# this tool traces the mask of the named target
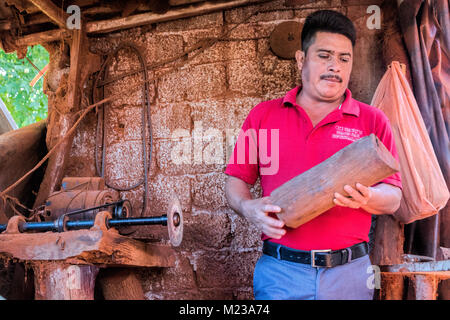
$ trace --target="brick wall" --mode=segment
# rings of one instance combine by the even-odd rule
[[[333,8],[347,14],[355,23],[358,29],[358,39],[355,51],[355,62],[350,87],[355,97],[368,104],[385,69],[381,57],[381,47],[377,42],[381,30],[370,30],[366,27],[367,5],[353,6],[333,0],[326,0],[292,8],[284,7],[285,1],[275,1],[122,31],[91,39],[90,51],[105,55],[122,41],[129,41],[139,46],[145,53],[147,64],[159,63],[181,56],[182,58],[149,70],[148,77],[155,80],[150,86],[152,126],[154,139],[150,175],[150,210],[146,215],[158,215],[166,213],[170,192],[175,192],[180,199],[185,219],[185,230],[183,244],[175,249],[177,262],[175,268],[159,269],[135,269],[148,299],[252,299],[252,277],[254,265],[260,255],[261,244],[258,231],[228,207],[224,196],[225,164],[234,144],[234,136],[251,108],[263,100],[280,97],[299,82],[295,61],[279,59],[270,51],[268,38],[276,25],[287,20],[303,21],[308,14],[320,8]],[[143,177],[141,134],[141,113],[142,90],[137,90],[131,95],[116,100],[109,105],[106,114],[107,145],[105,174],[108,181],[122,187],[133,185]],[[75,137],[70,159],[66,172],[67,176],[95,176],[94,147],[97,117],[92,113],[81,125]],[[137,56],[123,50],[108,71],[113,76],[139,67]],[[139,229],[133,236],[144,240],[160,239],[167,242],[168,236],[163,227],[153,226]],[[136,74],[106,87],[106,95],[131,86],[142,80],[142,75]],[[139,215],[142,207],[143,186],[122,193],[133,202],[134,215]],[[198,49],[184,55],[182,54],[207,37],[221,37],[220,41],[202,51]],[[184,162],[174,163],[174,153],[198,144]],[[261,193],[257,184],[252,190],[255,197]]]

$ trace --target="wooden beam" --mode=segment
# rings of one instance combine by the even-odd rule
[[[81,90],[80,86],[85,85],[80,83],[80,77],[82,65],[82,61],[84,60],[84,56],[83,47],[87,42],[86,37],[84,33],[84,29],[82,24],[81,29],[74,29],[72,32],[72,42],[70,46],[70,69],[68,79],[68,90],[67,92],[68,106],[71,111],[74,112],[78,111],[80,102],[80,94]]]
[[[69,38],[71,34],[68,30],[56,29],[55,30],[51,30],[37,33],[29,34],[15,40],[15,45],[18,47],[22,47],[33,46],[39,44],[51,42],[55,41]]]
[[[76,120],[75,113],[79,110],[80,104],[80,88],[83,84],[80,80],[81,68],[83,68],[83,61],[85,64],[85,52],[82,50],[85,37],[83,33],[83,24],[81,29],[74,29],[72,32],[72,41],[70,47],[70,68],[67,83],[67,103],[66,108],[62,105],[58,106],[63,112],[58,115],[59,131],[53,131],[57,133],[51,137],[57,140],[56,141],[66,136]],[[57,189],[61,182],[74,137],[72,133],[57,149],[57,150],[50,158],[47,165],[44,177],[41,183],[38,194],[35,200],[34,207],[42,205],[50,195],[53,192]],[[49,127],[55,126],[55,118],[49,117]],[[47,135],[51,134],[51,131],[48,131]]]
[[[178,6],[183,5],[190,4],[202,1],[204,0],[169,0],[169,4],[172,6]]]
[[[128,17],[92,22],[88,23],[86,27],[86,32],[90,34],[93,33],[105,33],[122,29],[130,28],[149,24],[184,18],[228,9],[239,6],[260,2],[267,2],[267,0],[236,0],[222,3],[211,3],[207,2],[196,6],[192,6],[171,10],[164,14],[157,14],[152,12],[139,14]]]
[[[93,21],[86,23],[86,34],[98,34],[150,24],[169,21],[218,11],[230,9],[236,7],[250,4],[268,2],[268,0],[236,0],[223,3],[206,3],[195,6],[171,10],[164,14],[146,13],[135,15],[129,17],[97,21]],[[55,41],[70,37],[71,33],[67,30],[57,29],[26,35],[15,40],[16,47],[23,47]]]
[[[58,8],[52,1],[48,0],[30,0],[31,4],[32,3],[37,7],[45,14],[55,23],[61,28],[66,29],[67,29],[66,21],[67,21],[68,16],[64,9],[62,8]]]

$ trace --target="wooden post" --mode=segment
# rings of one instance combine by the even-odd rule
[[[60,262],[33,263],[33,268],[35,280],[35,300],[94,300],[94,294],[95,280],[100,268],[90,265],[72,265]]]
[[[377,265],[394,265],[402,263],[402,255],[404,252],[403,248],[404,240],[404,226],[391,215],[379,215],[376,220],[375,235],[374,247],[371,254],[371,263]]]
[[[432,273],[428,274],[418,274],[414,275],[414,279],[415,297],[416,300],[436,300],[437,296],[438,282],[437,277]]]
[[[381,277],[380,300],[403,300],[404,284],[404,274],[400,273],[381,272]]]
[[[99,279],[99,283],[101,287],[104,299],[107,300],[145,300],[144,292],[141,284],[139,280],[136,275],[134,270],[122,268],[108,268],[100,272]]]
[[[73,30],[72,41],[70,49],[70,69],[67,81],[67,103],[65,107],[60,105],[59,108],[63,110],[62,114],[55,115],[56,117],[49,115],[49,129],[47,133],[47,140],[52,140],[57,141],[61,139],[66,139],[57,147],[57,151],[50,157],[45,173],[44,177],[34,204],[34,208],[38,207],[44,203],[51,193],[55,191],[61,182],[64,172],[66,160],[69,155],[72,145],[74,133],[67,137],[66,136],[76,121],[76,113],[80,107],[80,89],[83,84],[81,80],[81,68],[86,67],[83,64],[87,55],[82,51],[87,42],[84,32],[83,24],[80,29]],[[50,130],[55,126],[59,126],[58,130]]]
[[[326,160],[307,171],[295,177],[274,190],[270,196],[272,203],[281,207],[282,211],[276,215],[285,222],[286,226],[295,228],[309,221],[334,206],[333,200],[335,191],[346,195],[343,187],[347,184],[355,188],[357,182],[367,186],[370,186],[399,171],[399,164],[379,139],[373,133],[354,142],[336,153]]]

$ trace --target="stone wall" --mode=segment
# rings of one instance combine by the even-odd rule
[[[369,103],[377,85],[386,68],[381,60],[381,47],[378,42],[382,30],[369,30],[366,25],[368,5],[356,5],[351,1],[327,0],[295,7],[285,7],[285,1],[271,1],[258,5],[254,5],[112,33],[90,39],[90,50],[94,53],[106,55],[122,41],[131,42],[140,47],[148,64],[158,65],[148,71],[149,78],[154,79],[150,86],[153,148],[149,182],[149,210],[146,215],[160,215],[166,212],[171,193],[177,194],[181,202],[185,221],[185,230],[183,244],[175,249],[177,261],[173,269],[135,269],[148,299],[252,299],[252,277],[254,265],[260,255],[261,245],[259,232],[227,206],[224,190],[226,160],[234,145],[234,138],[250,109],[263,100],[280,97],[300,81],[294,60],[282,60],[270,51],[268,38],[276,25],[287,20],[294,20],[302,23],[308,14],[318,9],[329,8],[341,11],[349,16],[358,28],[358,38],[355,50],[354,67],[350,87],[356,99]],[[131,186],[143,177],[141,130],[141,103],[144,95],[140,89],[110,103],[105,111],[107,141],[105,164],[105,175],[108,182],[123,187]],[[93,112],[80,126],[75,137],[65,176],[96,176],[94,154],[97,117]],[[137,55],[123,49],[108,71],[111,77],[139,67]],[[143,240],[168,239],[167,232],[163,227],[152,226],[138,229],[132,236]],[[143,79],[140,73],[109,84],[105,90],[106,96],[123,89],[132,87]],[[140,216],[144,189],[142,185],[135,189],[121,193],[132,202],[135,216]],[[186,158],[175,160],[174,155],[183,150],[192,152]],[[260,187],[256,184],[252,191],[256,197],[260,194]],[[208,46],[207,38],[218,38],[212,46]]]

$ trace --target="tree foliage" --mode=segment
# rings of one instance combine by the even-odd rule
[[[7,107],[18,126],[22,127],[41,120],[47,118],[48,102],[47,97],[43,92],[43,76],[32,88],[29,84],[38,72],[30,63],[27,59],[18,59],[15,53],[6,54],[3,50],[0,49],[0,96]],[[37,68],[42,69],[49,61],[49,54],[42,46],[38,45],[28,48],[27,57]]]

